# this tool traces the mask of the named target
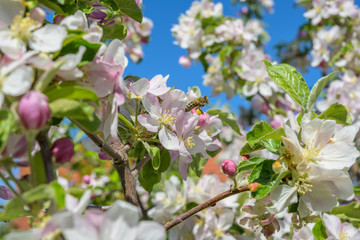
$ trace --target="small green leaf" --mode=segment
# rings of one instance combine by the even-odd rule
[[[95,92],[83,86],[77,84],[71,83],[63,83],[61,84],[57,84],[53,85],[46,89],[47,90],[43,93],[49,98],[49,102],[51,102],[55,100],[62,99],[82,100],[86,100],[91,101],[97,104],[98,102],[98,98]]]
[[[262,121],[258,123],[246,134],[246,139],[250,146],[253,147],[254,147],[255,144],[260,141],[259,139],[269,133],[273,132],[274,130],[269,124],[264,121]]]
[[[281,144],[281,141],[272,139],[266,139],[260,142],[268,151],[269,151],[275,154],[279,155],[279,148]]]
[[[269,75],[277,85],[285,90],[294,100],[296,102],[305,110],[307,106],[307,101],[309,97],[310,92],[308,87],[304,79],[298,71],[293,67],[287,64],[283,64],[273,65],[268,61],[264,60],[265,66],[266,64],[266,69]]]
[[[164,172],[169,168],[171,160],[171,156],[169,151],[166,149],[162,149],[161,152],[160,156],[161,162],[160,166],[158,170],[160,172]]]
[[[61,7],[49,0],[39,0],[39,4],[40,3],[49,8],[55,11],[55,13],[64,15],[64,13]]]
[[[49,104],[49,106],[51,110],[52,116],[59,117],[64,117],[76,119],[93,119],[94,107],[84,102],[82,102],[70,99],[57,99]]]
[[[155,146],[150,146],[152,163],[154,169],[157,170],[159,169],[161,163],[160,152],[159,148]]]
[[[257,182],[263,185],[267,185],[273,178],[275,174],[273,170],[272,169],[272,165],[275,161],[276,160],[266,159],[257,164],[250,174],[249,179],[249,183]]]
[[[24,193],[24,195],[23,195],[26,200],[27,201],[31,203],[31,202],[48,200],[54,200],[54,201],[57,205],[59,209],[61,209],[65,207],[65,191],[58,183],[54,181],[49,184],[42,184]]]
[[[358,186],[353,186],[354,190],[354,194],[356,195],[360,195],[360,187]]]
[[[103,34],[102,39],[111,40],[115,39],[119,39],[121,40],[125,38],[127,34],[127,30],[125,26],[120,23],[114,23],[116,24],[108,25],[101,25],[101,26],[103,29]]]
[[[29,163],[33,165],[32,166],[31,170],[33,170],[35,171],[31,173],[31,178],[33,179],[35,186],[42,185],[40,184],[45,184],[47,181],[44,164],[41,153],[39,150],[34,156],[31,163]]]
[[[322,220],[319,220],[314,226],[312,230],[314,237],[318,240],[323,240],[327,238],[329,236],[326,233],[326,229],[324,225]]]
[[[206,112],[210,115],[213,116],[217,115],[224,125],[231,127],[234,131],[240,135],[242,135],[240,132],[240,130],[238,122],[232,113],[228,112],[223,112],[222,110],[218,109],[211,109]]]
[[[321,92],[326,85],[329,80],[333,75],[337,73],[338,72],[334,72],[330,74],[319,79],[312,88],[309,95],[307,103],[307,108],[306,106],[305,112],[311,112]]]
[[[156,183],[160,182],[161,178],[161,174],[153,168],[152,164],[150,161],[146,163],[140,171],[138,175],[138,179],[141,185],[144,189],[150,193],[152,191],[153,187]]]
[[[258,157],[253,157],[245,161],[241,161],[238,166],[237,169],[237,173],[248,170],[252,170],[255,166],[265,160],[266,160],[266,158]]]
[[[130,130],[132,132],[137,132],[137,131],[133,124],[124,116],[120,114],[118,114],[119,125],[120,124],[124,126]]]
[[[335,103],[331,105],[331,106],[318,116],[318,118],[323,119],[329,119],[336,120],[337,123],[345,125],[346,124],[351,124],[352,122],[352,121],[345,107],[342,105],[338,103]]]
[[[196,154],[195,156],[192,156],[193,160],[189,165],[190,168],[195,172],[196,176],[200,177],[203,171],[204,167],[208,160],[204,158],[201,157],[200,154]]]
[[[257,143],[252,147],[247,143],[243,146],[240,152],[240,155],[246,155],[255,151],[261,150],[266,148],[265,147],[262,143],[263,142],[258,142],[260,143]]]
[[[281,172],[281,173],[276,175],[272,175],[272,177],[271,179],[266,185],[264,184],[261,185],[256,192],[252,192],[252,196],[257,199],[261,199],[265,197],[274,189],[279,185],[284,177],[290,173],[290,172],[288,169],[287,171]]]
[[[25,203],[22,199],[18,198],[13,198],[7,202],[4,208],[4,210],[0,215],[0,221],[9,221],[15,219],[19,217],[27,216],[31,216],[31,213],[25,210]]]
[[[330,213],[337,216],[341,219],[345,221],[349,221],[353,224],[360,224],[360,203],[354,202],[351,203],[346,205],[341,206],[337,206],[332,209]]]
[[[143,17],[141,10],[137,4],[135,0],[114,0],[114,1],[120,10],[120,11],[141,24]]]
[[[3,109],[0,109],[0,152],[2,152],[7,143],[8,140],[11,135],[14,131],[16,131],[15,119],[11,111]]]

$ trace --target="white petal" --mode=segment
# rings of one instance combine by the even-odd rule
[[[328,144],[323,148],[321,149],[320,153],[316,157],[316,161],[323,167],[329,169],[338,169],[349,168],[354,164],[356,160],[360,155],[359,151],[357,150],[355,146],[347,144],[347,143],[340,141],[335,141],[334,143]]]
[[[340,233],[341,221],[338,217],[324,213],[323,217],[323,221],[326,228],[326,231],[329,236],[334,236],[338,239],[340,237]]]
[[[63,47],[62,46],[63,41],[67,35],[67,32],[65,28],[61,26],[53,24],[47,24],[41,28],[37,30],[36,30],[32,33],[32,37],[29,41],[29,45],[32,49],[43,52],[54,52],[59,50]]]
[[[148,131],[153,132],[158,132],[160,126],[159,121],[153,118],[148,114],[142,114],[138,116],[138,120],[141,125],[145,127]]]
[[[331,185],[330,187],[327,183],[319,182],[311,182],[312,186],[312,192],[307,192],[303,195],[301,195],[301,198],[304,202],[308,208],[314,211],[330,211],[337,204],[337,200],[333,193],[332,194]],[[323,200],[326,199],[326,201]]]
[[[161,240],[165,239],[165,230],[163,226],[153,221],[141,221],[137,229],[137,235],[136,239],[139,240]]]
[[[339,131],[335,132],[334,136],[334,140],[337,141],[344,141],[350,144],[353,143],[355,137],[359,130],[359,126],[351,125],[350,126],[346,126],[342,127]]]
[[[131,85],[131,87],[134,91],[134,93],[138,96],[143,96],[147,93],[150,86],[150,84],[148,80],[144,78],[143,78],[141,79],[140,79]]]
[[[119,218],[123,218],[127,224],[131,227],[136,225],[138,222],[140,217],[139,214],[137,207],[129,203],[122,201],[118,200],[111,206],[109,210],[106,211],[105,216],[109,218],[114,220]]]
[[[23,10],[24,12],[25,6],[21,3],[24,1],[20,0],[8,0],[4,1],[0,1],[0,21],[6,23],[7,25],[11,25],[13,22],[13,18],[18,15],[20,15]]]
[[[180,144],[178,138],[175,133],[174,133],[165,127],[162,127],[159,132],[159,139],[161,143],[166,149],[171,150],[178,150]]]
[[[86,208],[90,200],[91,196],[91,194],[92,194],[90,190],[86,190],[83,194],[77,206],[73,209],[72,210],[73,213],[76,213],[81,214]]]
[[[5,94],[13,96],[19,96],[25,93],[30,89],[32,82],[33,74],[33,70],[31,67],[27,66],[22,66],[17,69],[11,73],[10,74],[3,83],[2,90]]]
[[[148,111],[151,116],[155,118],[156,116],[157,118],[161,117],[162,110],[158,99],[157,96],[147,93],[143,98],[142,102],[146,111]]]
[[[270,198],[273,204],[273,206],[269,208],[269,212],[274,213],[278,213],[283,211],[289,205],[297,202],[297,192],[295,187],[292,187],[285,184],[282,184],[275,188],[270,194]]]

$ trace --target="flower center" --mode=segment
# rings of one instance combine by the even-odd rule
[[[311,184],[306,182],[306,179],[300,178],[299,177],[298,182],[296,182],[294,186],[298,189],[296,191],[300,194],[305,194],[307,192],[312,192],[312,189],[310,189],[314,186]]]
[[[168,110],[166,110],[162,113],[161,118],[161,123],[165,125],[169,125],[173,123],[176,120],[176,116]]]
[[[192,150],[195,145],[193,138],[193,136],[191,136],[186,139],[184,141],[185,146],[186,146]]]
[[[27,16],[24,19],[22,16],[18,15],[19,16],[15,16],[13,20],[13,23],[10,28],[13,37],[16,38],[23,40],[21,41],[26,41],[31,38],[31,31],[35,29],[37,24],[39,22]]]
[[[222,237],[224,233],[221,229],[217,228],[216,228],[214,232],[214,234],[215,236],[220,238],[221,237]]]
[[[339,240],[350,240],[351,239],[350,236],[348,236],[346,232],[342,232],[341,231]]]

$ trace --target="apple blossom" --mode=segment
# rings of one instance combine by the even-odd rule
[[[355,228],[352,224],[345,222],[346,223],[341,223],[341,221],[337,216],[331,215],[324,213],[323,216],[323,222],[326,229],[326,232],[330,240],[331,239],[360,239],[360,230]]]

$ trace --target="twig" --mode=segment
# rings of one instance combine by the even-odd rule
[[[247,186],[242,186],[244,187],[234,188],[236,189],[231,189],[220,194],[197,206],[188,211],[169,222],[164,225],[164,229],[168,230],[184,221],[185,220],[198,212],[202,211],[202,210],[211,206],[215,206],[216,203],[221,200],[228,197],[242,192],[249,191],[249,187]]]
[[[126,146],[122,145],[119,152],[116,151],[108,144],[105,141],[95,134],[87,131],[83,128],[75,121],[71,120],[74,124],[86,134],[100,149],[113,159],[113,165],[118,174],[121,181],[124,193],[125,200],[135,205],[138,205],[138,201],[136,195],[136,178],[132,175],[128,161],[128,157],[127,153],[129,150],[129,146],[125,145]]]
[[[131,174],[132,173],[134,177],[136,177],[143,166],[150,160],[150,156],[147,156],[145,157],[137,164],[135,168],[131,170]]]
[[[54,171],[53,167],[53,163],[51,157],[51,152],[47,136],[48,131],[47,130],[41,130],[38,134],[36,138],[40,146],[42,156],[45,169],[46,179],[47,177],[47,182],[49,183],[55,179]]]

